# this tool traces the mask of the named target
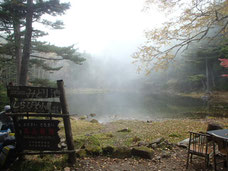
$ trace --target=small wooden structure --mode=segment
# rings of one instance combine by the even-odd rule
[[[189,164],[189,162],[190,158],[192,162],[192,156],[195,155],[202,157],[205,159],[205,169],[207,169],[209,165],[209,156],[210,154],[213,150],[211,146],[209,146],[208,141],[208,139],[209,135],[202,133],[190,132],[189,144],[188,147],[187,160],[186,169],[188,168]]]
[[[64,88],[64,84],[62,80],[57,80],[57,88],[43,87],[19,86],[7,86],[7,93],[10,100],[12,112],[9,116],[12,116],[15,128],[16,144],[19,154],[19,155],[52,154],[69,154],[68,162],[75,163],[75,151],[73,142],[71,126],[70,119]],[[67,146],[67,150],[63,150],[59,147],[60,139],[58,133],[59,129],[58,124],[59,124],[59,120],[53,118],[62,118],[64,124],[65,134]],[[51,102],[50,99],[56,100]]]

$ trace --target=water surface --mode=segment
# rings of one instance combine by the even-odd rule
[[[186,117],[190,116],[190,113],[203,110],[207,107],[205,103],[202,99],[198,98],[185,97],[181,96],[166,94],[146,93],[142,93],[131,91],[110,91],[94,93],[73,93],[68,91],[67,95],[70,113],[80,115],[88,115],[92,113],[96,113],[96,118],[101,121],[105,121],[119,119],[131,119],[150,120],[166,118],[173,118]]]

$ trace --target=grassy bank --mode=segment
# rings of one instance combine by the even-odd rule
[[[127,120],[123,120],[102,124],[96,123],[92,123],[88,121],[82,120],[71,119],[74,142],[76,148],[80,148],[83,142],[92,140],[88,140],[88,137],[93,137],[94,143],[98,143],[101,147],[112,146],[117,147],[124,146],[128,147],[133,146],[139,142],[144,142],[148,143],[158,138],[162,137],[172,143],[176,143],[188,137],[188,131],[206,131],[207,126],[208,122],[215,121],[221,124],[226,128],[228,127],[228,119],[224,118],[211,118],[213,117],[205,119],[180,119],[168,120],[149,122],[149,123],[141,121]],[[67,157],[63,155],[47,155],[42,158],[39,156],[26,156],[26,160],[22,162],[16,162],[11,168],[11,170],[23,171],[32,170],[42,171],[53,170],[63,170],[67,165]],[[63,124],[61,127],[60,135],[63,135]]]
[[[175,119],[169,120],[153,121],[148,123],[143,121],[131,120],[121,120],[108,123],[104,124],[98,124],[90,123],[87,121],[76,120],[72,121],[74,136],[74,140],[76,140],[80,137],[88,135],[92,135],[98,138],[103,146],[108,145],[124,145],[128,146],[132,145],[131,140],[137,137],[143,141],[150,142],[157,138],[163,137],[167,140],[172,143],[176,143],[188,137],[188,131],[194,131],[199,132],[201,131],[206,132],[207,124],[212,121],[215,121],[221,124],[228,128],[228,118],[218,118],[210,117],[206,119]],[[129,131],[120,132],[124,129],[128,129]]]

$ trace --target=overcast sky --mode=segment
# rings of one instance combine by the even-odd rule
[[[144,39],[144,35],[143,31],[154,26],[161,22],[162,18],[156,11],[152,11],[149,13],[142,12],[144,4],[144,0],[63,0],[71,3],[71,8],[64,16],[60,17],[65,23],[65,30],[53,31],[49,32],[49,36],[45,39],[59,46],[66,46],[70,45],[75,44],[75,47],[78,47],[80,51],[85,51],[93,55],[99,56],[100,55],[113,54],[121,56],[128,56],[134,52],[138,46],[142,43]]]

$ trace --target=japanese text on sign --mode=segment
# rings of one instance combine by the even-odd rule
[[[59,97],[60,95],[60,93],[58,89],[56,88],[41,87],[37,87],[19,86],[8,86],[7,88],[7,92],[9,97],[20,98],[50,98]]]
[[[59,150],[58,145],[59,141],[60,143],[60,138],[58,134],[59,129],[58,127],[59,121],[57,120],[38,120],[32,119],[34,120],[19,120],[18,125],[20,137],[22,144],[24,149],[33,150]]]
[[[61,113],[61,104],[59,102],[55,102],[39,101],[14,101],[11,105],[13,114],[14,113],[27,112],[45,113]]]

